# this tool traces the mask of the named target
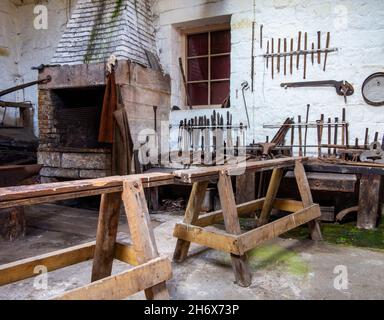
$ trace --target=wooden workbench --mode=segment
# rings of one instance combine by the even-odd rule
[[[383,199],[382,190],[383,192],[382,184],[383,186],[384,166],[382,165],[370,165],[366,163],[362,164],[342,163],[332,163],[315,159],[311,159],[304,165],[307,172],[329,173],[346,174],[355,174],[360,177],[359,192],[359,198],[357,224],[357,228],[368,229],[372,229],[376,228],[379,216],[380,198]]]

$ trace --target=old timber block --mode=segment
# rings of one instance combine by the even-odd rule
[[[24,209],[23,207],[12,207],[14,208],[0,209],[0,239],[7,241],[13,241],[21,237],[25,236],[26,227],[26,223]]]

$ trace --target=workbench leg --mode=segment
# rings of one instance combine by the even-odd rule
[[[198,219],[204,200],[206,192],[209,182],[205,181],[197,182],[193,184],[192,190],[189,199],[184,218],[184,223],[193,225]],[[177,242],[173,258],[175,262],[182,262],[186,259],[190,245],[189,241],[178,239]]]
[[[138,264],[143,264],[159,256],[152,228],[150,224],[150,218],[143,186],[140,180],[132,181],[126,180],[123,184],[123,192],[122,197],[128,222],[130,233]],[[165,281],[155,286],[147,289],[146,288],[145,293],[148,300],[160,300],[169,299],[169,296]]]
[[[236,177],[236,203],[239,204],[247,202],[252,201],[254,200],[256,195],[255,192],[255,174],[256,173],[253,172],[245,174],[237,176]]]
[[[230,176],[228,175],[226,171],[221,171],[219,174],[218,188],[223,214],[224,221],[227,232],[232,234],[239,235],[241,232],[237,209]],[[246,255],[237,255],[231,254],[232,266],[234,271],[236,283],[243,287],[247,287],[251,285],[252,280],[252,276],[247,259],[248,260]]]
[[[121,192],[116,193],[104,194],[101,197],[100,209],[97,232],[96,243],[93,262],[92,275],[91,281],[93,282],[102,279],[111,275],[112,267],[114,256],[114,251],[118,227],[119,217],[121,202]]]
[[[313,205],[313,200],[309,184],[303,164],[299,161],[296,161],[295,166],[294,172],[299,191],[304,208],[306,208]],[[307,222],[310,230],[311,240],[323,240],[319,220],[317,219]]]
[[[381,182],[381,176],[377,175],[362,175],[361,177],[360,184],[359,199],[357,221],[357,227],[363,229],[375,229],[376,227],[379,216],[380,190]]]
[[[260,216],[258,220],[258,226],[261,226],[265,224],[269,221],[274,202],[284,173],[284,169],[280,168],[277,168],[273,170],[272,174],[265,199],[262,210]]]

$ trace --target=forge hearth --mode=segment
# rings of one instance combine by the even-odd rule
[[[47,67],[39,73],[41,78],[49,75],[53,78],[50,83],[39,86],[39,121],[40,141],[38,153],[38,162],[44,166],[40,173],[44,182],[69,179],[94,178],[111,175],[112,151],[112,144],[99,144],[98,139],[101,113],[106,79],[105,63],[95,64],[69,65]],[[160,72],[126,60],[119,60],[116,69],[116,84],[121,95],[121,102],[126,112],[130,130],[135,149],[139,148],[140,144],[138,140],[139,133],[147,129],[154,129],[154,115],[153,106],[157,106],[157,123],[159,132],[161,121],[168,121],[170,106],[170,81],[169,76],[164,75]]]

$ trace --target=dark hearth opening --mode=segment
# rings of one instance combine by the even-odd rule
[[[56,89],[52,91],[55,103],[54,117],[56,130],[59,135],[59,143],[58,147],[79,148],[101,148],[106,146],[98,142],[98,138],[100,122],[105,86],[96,86],[94,87],[63,89]]]

